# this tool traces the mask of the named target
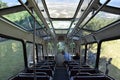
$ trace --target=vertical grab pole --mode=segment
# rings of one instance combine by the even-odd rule
[[[87,52],[87,44],[85,44],[85,51],[84,60],[84,64],[86,64]]]
[[[96,60],[95,69],[98,70],[99,70],[99,64],[100,54],[101,46],[102,42],[100,40],[98,43],[97,53]]]
[[[36,65],[35,67],[36,63],[35,65],[35,58],[36,60],[35,55],[36,57],[35,52],[36,48],[35,44],[35,40],[36,36],[35,38],[36,32],[36,23],[35,18],[33,18],[34,20],[33,33],[33,60],[34,72],[34,80],[37,80],[36,73]],[[34,15],[33,7],[31,10],[33,15]]]

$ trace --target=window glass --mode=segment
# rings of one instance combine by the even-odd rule
[[[38,62],[42,61],[44,56],[43,55],[42,50],[42,46],[41,45],[37,45],[38,55]]]
[[[50,12],[50,17],[55,18],[72,18],[74,15],[77,8],[78,4],[80,0],[45,0],[48,8],[49,14]]]
[[[35,0],[38,5],[38,6],[41,11],[43,15],[46,20],[46,22],[50,24],[50,22],[47,14],[43,5],[42,0]]]
[[[83,36],[85,36],[90,34],[92,33],[84,30],[81,31]]]
[[[6,15],[3,15],[3,17],[18,25],[20,26],[17,26],[25,30],[33,30],[34,24],[34,20],[32,16],[26,11],[22,11],[20,12],[14,13]],[[35,12],[35,16],[36,20],[40,23],[38,24],[36,21],[36,28],[39,28],[44,27],[44,26],[42,22],[39,18]],[[18,17],[18,15],[19,15],[19,16]],[[40,24],[42,25],[39,25]]]
[[[54,56],[53,51],[54,50],[53,47],[53,43],[52,42],[48,42],[47,47],[47,52],[49,56]]]
[[[53,25],[55,29],[68,29],[71,23],[71,21],[53,21]]]
[[[26,48],[27,48],[27,61],[28,61],[28,67],[32,67],[33,66],[33,44],[32,43],[28,43],[26,44]],[[36,59],[36,53],[35,53],[35,59]],[[36,60],[35,60],[36,63]],[[35,51],[35,52],[37,52]]]
[[[108,65],[109,73],[107,74],[114,78],[116,79],[114,80],[119,80],[120,78],[120,39],[116,40],[115,40],[103,42],[101,48],[100,61],[99,66],[100,64],[99,69],[103,72],[107,71],[106,70],[106,64],[109,58],[112,58],[111,64]]]
[[[120,15],[112,14],[113,13],[101,12],[103,11],[100,12],[92,19],[88,22],[86,26],[84,26],[85,29],[94,30],[95,31],[100,29],[110,24],[111,23],[120,19]]]
[[[75,55],[76,51],[75,50],[76,45],[72,40],[69,44],[69,52],[73,55]]]
[[[107,5],[109,6],[116,7],[120,8],[120,1],[118,0],[110,0],[110,1]],[[106,0],[100,0],[100,3],[104,4]]]
[[[97,43],[93,43],[95,44],[88,44],[87,47],[87,60],[86,60],[88,65],[89,65],[94,68],[95,66],[96,60],[97,48]]]
[[[81,45],[80,56],[81,64],[85,63],[84,62],[85,49],[85,45]]]
[[[24,69],[24,61],[23,50],[23,46],[21,42],[19,41],[9,39],[5,38],[1,38],[0,36],[0,80],[9,80],[7,79],[14,75],[16,75],[16,74]]]
[[[17,0],[0,0],[0,9],[10,7],[18,5],[20,5],[19,1]],[[22,0],[23,3],[27,2],[25,1],[27,0]]]
[[[75,20],[72,25],[69,31],[69,35],[71,33],[73,29],[76,25],[79,20],[79,19],[84,12],[88,6],[88,4],[92,1],[90,0],[84,0],[82,5],[81,6],[81,7],[75,19]],[[89,17],[88,16],[88,18],[89,18]],[[85,21],[84,20],[84,22],[85,22]],[[82,22],[82,24],[83,24],[83,23]]]
[[[81,16],[89,5],[89,3],[93,0],[84,0],[83,3],[84,4],[82,4],[77,16],[76,17],[76,18],[80,18]]]
[[[92,13],[91,11],[88,15],[83,21],[79,27],[83,27],[84,24],[89,20],[92,15]]]
[[[65,43],[63,42],[58,42],[57,45],[58,53],[62,52],[61,51],[65,49]]]
[[[57,29],[59,30],[55,30],[55,33],[58,34],[66,34],[68,30],[60,29],[62,30]]]
[[[70,34],[76,25],[78,21],[78,19],[75,19],[75,20],[72,24],[70,29],[68,33],[68,36]]]

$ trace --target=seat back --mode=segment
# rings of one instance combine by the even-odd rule
[[[53,76],[53,72],[52,69],[36,69],[36,72],[44,72],[48,74],[49,76]],[[33,74],[33,69],[31,69],[26,72],[31,73],[32,72]]]
[[[34,80],[34,76],[29,76],[21,75],[23,76],[16,77],[12,79],[9,80]],[[36,79],[39,80],[50,80],[50,77],[48,76],[36,76]]]
[[[72,80],[115,80],[113,79],[112,79],[106,76],[74,76]]]

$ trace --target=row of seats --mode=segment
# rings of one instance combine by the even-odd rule
[[[100,71],[90,67],[91,66],[85,65],[81,65],[77,62],[75,61],[71,61],[69,62],[68,62],[67,66],[67,70],[69,75],[69,79],[72,80],[115,80],[107,75],[105,75]]]
[[[22,72],[18,74],[14,77],[13,77],[8,80],[34,80],[35,77],[37,80],[52,80],[54,75],[54,72],[56,64],[55,61],[51,60],[53,61],[50,61],[46,60],[48,61],[40,62],[34,67],[36,68],[32,67],[30,68],[25,71]]]
[[[97,75],[99,76],[75,76],[71,77],[71,79],[69,80],[115,80],[113,79],[108,76],[102,75],[104,76],[101,75]]]

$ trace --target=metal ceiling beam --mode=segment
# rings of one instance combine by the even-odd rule
[[[100,10],[103,11],[111,13],[118,14],[119,16],[120,12],[120,8],[111,6],[105,5],[107,6],[105,6]],[[94,9],[98,9],[98,7],[102,5],[98,0],[98,4],[97,2],[98,5],[96,5],[95,4]]]
[[[109,0],[107,0],[104,4],[100,6],[92,16],[88,19],[86,23],[81,27],[80,28],[75,34],[76,34],[84,27],[86,26],[84,25],[87,25],[88,22],[96,16],[94,15],[97,15],[100,10],[108,3],[111,1]]]
[[[33,18],[35,21],[36,22],[40,25],[38,26],[42,26],[36,19],[34,15],[32,14],[32,10],[29,9],[28,6],[27,6],[20,0],[18,0],[21,4],[29,13]],[[49,33],[47,31],[43,29],[47,34]]]
[[[9,7],[1,9],[0,10],[0,15],[5,15],[18,12],[26,10],[25,9],[23,6],[19,5],[17,6]]]
[[[45,0],[41,0],[45,9],[46,12],[50,22],[53,29],[54,35],[55,33],[55,32],[52,21],[50,18],[50,15],[46,4]]]
[[[57,30],[69,30],[67,29],[54,29]]]
[[[46,28],[52,36],[54,38],[55,38],[55,34],[51,32],[51,31],[47,23],[40,10],[36,2],[34,1],[36,0],[28,0],[29,6],[35,7],[34,8],[34,9],[39,18],[41,19],[44,24]]]
[[[120,8],[116,8],[118,7],[114,8],[116,7],[106,6],[100,11],[103,11],[116,14],[120,15]]]
[[[80,1],[77,8],[75,13],[74,18],[71,23],[67,33],[67,37],[68,35],[68,34],[73,24],[73,22],[74,22],[77,15],[79,11],[84,0],[80,0]]]
[[[74,34],[74,33],[77,28],[78,26],[79,28],[79,26],[89,13],[95,4],[98,3],[99,0],[93,0],[87,8],[79,19],[78,22],[75,27],[70,34],[70,35]]]
[[[44,28],[37,28],[36,30],[38,31],[39,30],[44,30]],[[33,31],[33,29],[29,30],[27,31]]]
[[[33,42],[33,37],[32,39],[33,34],[24,30],[23,30],[19,28],[17,28],[19,27],[9,22],[4,19],[0,18],[0,26],[1,24],[0,30],[0,34],[6,35],[12,37],[24,40],[24,41],[28,41]],[[38,37],[36,37],[36,43],[40,43],[44,42],[44,40]]]
[[[51,18],[51,20],[60,21],[71,21],[75,18]]]

